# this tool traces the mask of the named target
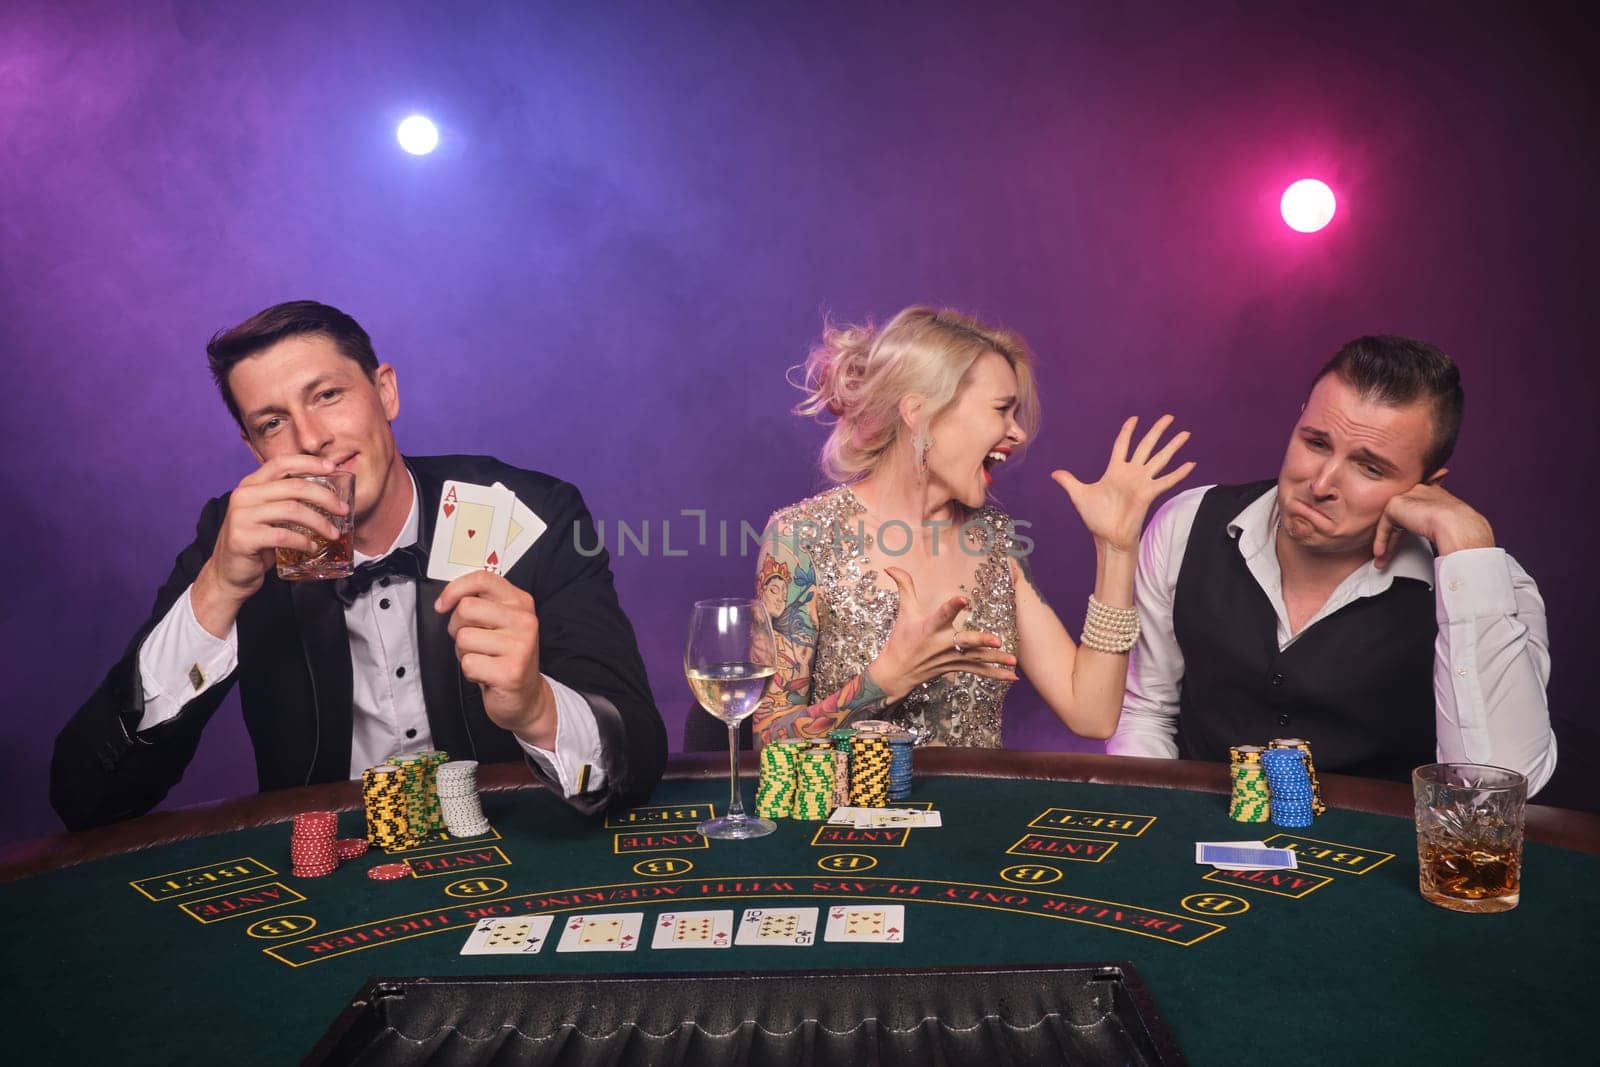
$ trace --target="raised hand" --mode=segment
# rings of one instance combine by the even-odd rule
[[[900,596],[896,622],[881,654],[868,670],[890,703],[901,699],[922,682],[956,670],[1008,681],[1016,681],[1016,655],[1002,651],[1000,638],[992,633],[957,628],[956,617],[969,605],[966,598],[958,595],[932,607],[921,602],[910,574],[898,567],[887,567],[884,572],[895,582]]]
[[[1169,472],[1165,469],[1190,436],[1187,430],[1176,433],[1157,450],[1157,445],[1174,420],[1172,415],[1164,415],[1153,424],[1135,448],[1131,446],[1138,419],[1132,416],[1124,422],[1115,441],[1106,470],[1098,481],[1086,485],[1065,469],[1052,472],[1052,479],[1065,490],[1090,533],[1102,547],[1129,553],[1136,551],[1147,511],[1155,498],[1184,479],[1195,467],[1194,461],[1186,462]]]

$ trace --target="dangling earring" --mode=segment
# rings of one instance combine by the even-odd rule
[[[914,446],[917,457],[917,465],[919,474],[926,475],[928,470],[927,463],[927,456],[933,445],[931,437],[919,431],[914,439]]]

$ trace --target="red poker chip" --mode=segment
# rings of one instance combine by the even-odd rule
[[[330,874],[337,869],[337,864],[318,866],[305,866],[297,865],[292,868],[292,874],[296,877],[303,877],[307,878],[324,876]]]
[[[411,870],[406,863],[390,863],[376,865],[368,870],[367,875],[370,879],[379,880],[396,880],[411,877]]]
[[[363,838],[350,838],[348,839],[337,839],[336,844],[336,852],[339,859],[344,860],[356,858],[366,853],[369,847],[367,840]]]

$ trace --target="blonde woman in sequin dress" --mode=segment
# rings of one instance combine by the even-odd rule
[[[1124,422],[1101,480],[1085,484],[1064,470],[1052,475],[1077,509],[1096,545],[1095,591],[1083,645],[1075,643],[1033,582],[1027,558],[1031,545],[1004,513],[986,503],[995,472],[1024,446],[1039,420],[1030,352],[1020,337],[954,312],[912,306],[881,327],[829,328],[804,365],[807,397],[795,411],[835,419],[820,465],[837,487],[778,511],[768,523],[756,584],[772,615],[780,647],[779,668],[754,716],[762,742],[788,736],[817,736],[858,719],[888,719],[937,744],[998,748],[1004,697],[1020,668],[1067,727],[1085,738],[1109,738],[1117,725],[1125,682],[1139,536],[1152,500],[1191,473],[1193,462],[1167,469],[1189,433],[1162,440],[1172,420],[1163,416],[1135,443],[1136,418]]]

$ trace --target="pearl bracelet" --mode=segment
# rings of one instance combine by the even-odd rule
[[[1140,629],[1137,611],[1133,608],[1117,608],[1106,604],[1091,594],[1080,641],[1083,647],[1112,654],[1126,654],[1137,641]]]

